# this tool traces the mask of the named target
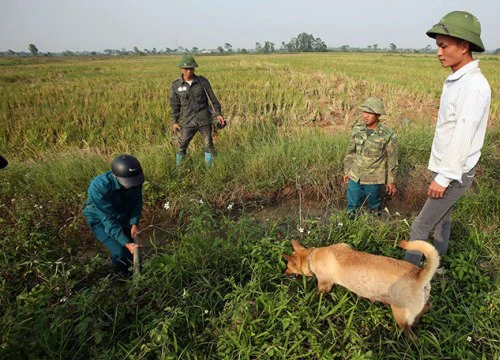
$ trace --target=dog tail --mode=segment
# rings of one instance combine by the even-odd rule
[[[429,283],[436,271],[439,266],[440,258],[438,253],[435,247],[426,241],[420,240],[415,240],[413,241],[400,241],[398,245],[402,248],[406,250],[418,251],[424,254],[427,261],[425,266],[421,269],[418,276],[420,281],[424,284]]]

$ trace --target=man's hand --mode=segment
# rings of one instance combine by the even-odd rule
[[[429,186],[427,195],[431,198],[443,198],[445,192],[447,188],[440,185],[434,180],[433,180]]]
[[[395,185],[393,184],[395,183],[387,183],[386,186],[386,191],[390,196],[394,196],[396,194],[397,190]]]
[[[131,226],[131,228],[130,235],[132,239],[136,239],[135,238],[140,232],[138,226],[135,224]]]
[[[181,130],[181,128],[179,124],[175,123],[174,123],[172,127],[172,130],[174,133],[180,130]]]
[[[219,123],[223,126],[225,125],[225,121],[221,115],[217,115],[216,118]]]
[[[125,246],[130,253],[133,254],[135,249],[139,247],[139,245],[134,243],[128,243],[126,244],[125,245]]]
[[[344,183],[348,183],[350,179],[351,178],[347,175],[344,175],[343,178]]]

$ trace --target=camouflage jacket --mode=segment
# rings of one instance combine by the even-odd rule
[[[344,174],[349,176],[354,181],[363,184],[380,184],[393,183],[395,180],[396,170],[398,165],[396,135],[393,130],[380,123],[377,126],[369,136],[366,127],[364,123],[357,123],[353,129],[344,163]]]
[[[202,76],[195,75],[191,86],[181,77],[173,81],[170,91],[171,114],[175,123],[179,123],[179,120],[183,120],[181,126],[194,127],[206,125],[212,123],[212,109],[206,94],[208,94],[213,105],[216,115],[221,115],[221,106],[212,89],[208,80]]]

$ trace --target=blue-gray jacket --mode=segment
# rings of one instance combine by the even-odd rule
[[[124,246],[130,241],[130,236],[123,230],[138,224],[140,219],[142,208],[142,186],[129,189],[122,188],[117,179],[113,176],[111,170],[93,178],[88,189],[88,196],[84,203],[84,207],[83,212],[90,226],[101,222],[107,234]]]

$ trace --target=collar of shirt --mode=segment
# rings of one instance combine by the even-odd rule
[[[479,67],[479,60],[474,60],[469,63],[465,65],[461,68],[455,72],[454,72],[447,77],[446,81],[455,81],[459,79],[464,75],[470,71],[474,69]]]
[[[196,82],[199,82],[199,77],[196,75],[194,75],[192,80],[192,84],[191,85]],[[184,80],[184,79],[182,75],[181,75],[180,79],[182,82],[182,84],[190,84],[188,83]]]
[[[371,130],[373,134],[374,133],[378,133],[382,131],[380,130],[382,130],[380,124],[381,126],[380,122],[378,122],[375,128],[371,129],[369,129],[365,124],[365,129],[367,132]]]
[[[122,189],[122,187],[116,178],[112,173],[113,172],[109,171],[109,178],[112,184],[113,190],[117,190]]]

